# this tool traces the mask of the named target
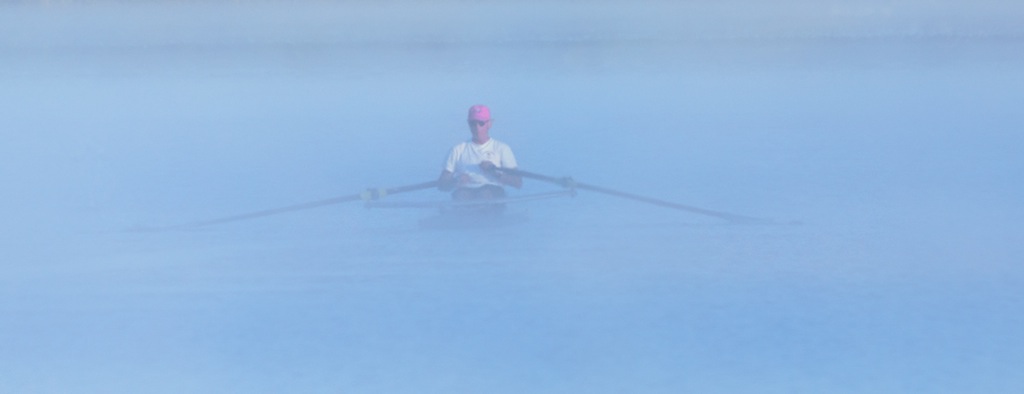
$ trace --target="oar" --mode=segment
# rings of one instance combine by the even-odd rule
[[[292,205],[240,214],[216,219],[172,226],[152,228],[146,230],[167,230],[200,227],[246,220],[313,208],[354,201],[366,201],[375,200],[390,195],[436,187],[438,183],[437,180],[409,185],[391,188],[368,189],[360,193]]]
[[[568,190],[557,191],[505,198],[473,200],[424,201],[419,202],[397,201],[367,201],[365,205],[368,208],[379,208],[390,209],[413,208],[445,209],[458,208],[470,208],[486,206],[492,206],[496,204],[504,204],[528,202],[545,199],[574,196],[575,192]]]
[[[530,172],[516,169],[500,169],[505,173],[548,182],[570,189],[579,189],[592,191],[660,206],[723,219],[734,222],[749,223],[772,223],[772,220],[751,217],[730,213],[700,208],[640,195],[615,190],[585,183],[577,182],[570,177],[554,177]]]

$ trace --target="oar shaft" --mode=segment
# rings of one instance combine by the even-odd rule
[[[361,193],[314,201],[282,207],[263,210],[246,213],[210,220],[161,228],[162,230],[200,227],[252,219],[285,213],[316,208],[329,205],[362,200],[375,200],[391,194],[396,194],[436,187],[438,181],[429,181],[420,183],[392,188],[368,189]]]
[[[389,194],[397,194],[412,191],[422,190],[423,189],[434,188],[438,186],[438,181],[435,180],[411,185],[392,188],[384,190]]]
[[[737,222],[764,222],[767,220],[724,212],[695,207],[659,199],[611,189],[589,184],[577,182],[568,177],[554,177],[516,169],[513,170],[503,169],[503,171],[521,176],[527,178],[540,180],[559,185],[565,187],[592,191],[660,206],[719,218]]]
[[[315,208],[323,206],[359,200],[361,196],[360,194],[352,195],[304,203],[292,205],[284,207],[269,209],[230,216],[206,221],[176,226],[173,228],[199,227],[232,222],[258,218],[290,212]]]
[[[638,195],[587,184],[576,183],[576,188],[598,192],[623,198],[644,202],[663,207],[686,211],[733,221],[748,221],[756,219],[733,214],[706,209],[667,201],[645,196]]]

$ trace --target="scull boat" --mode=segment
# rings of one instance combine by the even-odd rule
[[[540,193],[497,199],[461,201],[457,200],[443,201],[384,201],[374,200],[365,202],[366,208],[397,209],[428,209],[437,211],[434,215],[421,219],[419,223],[420,228],[435,229],[462,229],[502,227],[526,222],[529,218],[526,212],[520,209],[508,209],[509,205],[517,205],[521,203],[554,198],[575,196],[574,190],[562,190],[552,192]]]
[[[549,192],[492,200],[466,201],[429,201],[423,202],[395,201],[380,201],[387,196],[421,190],[437,188],[438,181],[431,181],[390,188],[370,188],[359,193],[251,212],[209,220],[164,227],[151,227],[136,229],[146,231],[160,231],[192,228],[246,220],[347,202],[362,201],[370,208],[426,208],[438,210],[437,215],[420,221],[422,227],[457,227],[490,226],[519,223],[525,220],[525,213],[508,213],[504,208],[509,204],[566,196],[574,196],[578,190],[585,190],[705,216],[715,217],[734,223],[757,224],[772,224],[776,221],[686,205],[576,181],[569,177],[557,177],[539,174],[516,169],[499,169],[503,172],[541,181],[563,187],[560,191]]]

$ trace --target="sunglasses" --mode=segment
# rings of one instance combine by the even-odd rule
[[[477,127],[481,127],[487,124],[490,121],[471,120],[468,121],[470,125],[476,125]]]

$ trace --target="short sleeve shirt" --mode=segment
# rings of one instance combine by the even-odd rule
[[[506,168],[513,169],[517,167],[516,160],[512,151],[508,145],[492,138],[483,144],[477,144],[471,141],[466,141],[455,146],[451,149],[444,166],[444,170],[452,173],[457,177],[463,174],[468,175],[470,179],[470,183],[464,186],[471,187],[477,187],[485,185],[501,185],[497,180],[482,171],[478,164],[484,161],[489,161],[499,168]]]

